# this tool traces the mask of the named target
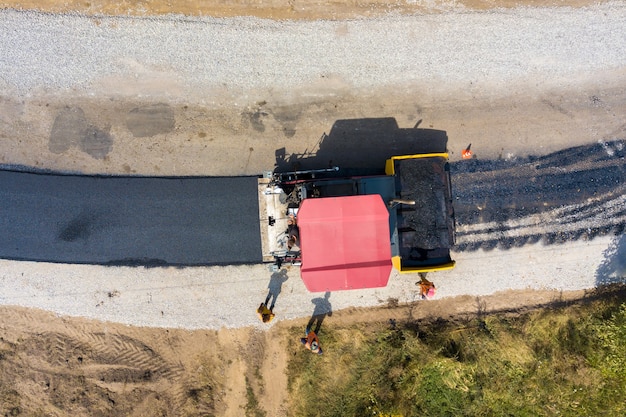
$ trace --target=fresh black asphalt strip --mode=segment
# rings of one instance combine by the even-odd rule
[[[0,226],[4,235],[0,242],[0,257],[9,259],[70,263],[159,266],[171,265],[182,266],[261,263],[261,250],[256,177],[195,177],[175,178],[56,175],[9,171],[0,171]]]

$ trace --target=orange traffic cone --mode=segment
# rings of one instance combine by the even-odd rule
[[[471,144],[472,143],[470,143],[467,148],[462,151],[462,159],[471,159],[473,156],[473,154],[471,150],[470,151]]]

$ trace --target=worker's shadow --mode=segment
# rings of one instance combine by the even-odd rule
[[[315,298],[310,301],[315,305],[313,313],[307,325],[307,330],[312,330],[316,333],[319,333],[323,320],[328,316],[332,316],[332,307],[330,301],[329,303],[330,292],[326,292],[323,298],[321,297]],[[313,330],[313,325],[315,327]]]
[[[281,293],[282,289],[282,284],[288,279],[287,270],[283,268],[281,271],[275,272],[271,275],[270,281],[268,285],[268,294],[265,301],[265,305],[271,310],[274,308],[277,297]],[[269,303],[271,299],[271,305]]]

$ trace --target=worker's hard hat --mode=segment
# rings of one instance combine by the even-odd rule
[[[311,349],[314,353],[315,352],[318,350],[319,346],[317,342],[313,341],[311,344]]]

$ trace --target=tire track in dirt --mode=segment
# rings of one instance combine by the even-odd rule
[[[91,341],[90,346],[98,352],[106,362],[111,364],[120,363],[132,368],[144,370],[150,374],[150,379],[154,376],[161,378],[174,379],[180,376],[182,370],[180,366],[169,362],[149,346],[142,342],[133,338],[123,335],[109,335],[102,333],[89,333]]]
[[[143,403],[148,414],[161,412],[165,415],[183,415],[182,410],[194,410],[210,415],[216,412],[217,391],[211,375],[214,371],[213,366],[207,366],[207,372],[198,374],[198,363],[206,362],[203,355],[207,341],[197,344],[188,342],[182,332],[174,332],[181,343],[172,343],[170,330],[141,329],[110,324],[58,318],[52,314],[19,308],[3,307],[0,311],[0,368],[3,380],[18,388],[14,391],[0,390],[0,410],[10,409],[30,412],[45,411],[47,415],[58,415],[60,409],[64,414],[77,411],[93,413],[99,410],[104,415],[128,415]],[[23,383],[32,385],[33,381],[38,381],[37,389],[22,390]],[[184,349],[190,343],[193,354],[186,355]],[[51,403],[54,407],[54,413],[48,409]]]
[[[184,382],[183,370],[179,365],[171,363],[144,343],[128,336],[115,334],[87,333],[80,335],[71,335],[55,332],[37,333],[29,339],[24,339],[24,344],[31,347],[27,353],[34,356],[38,356],[50,365],[50,372],[58,373],[57,367],[69,375],[83,377],[86,383],[90,383],[108,390],[119,392],[116,386],[122,386],[124,391],[151,387],[159,391],[162,396],[170,397],[175,407],[180,407],[182,403],[183,391],[181,387]],[[169,386],[167,390],[157,389],[158,384]],[[43,359],[39,347],[43,347]]]

